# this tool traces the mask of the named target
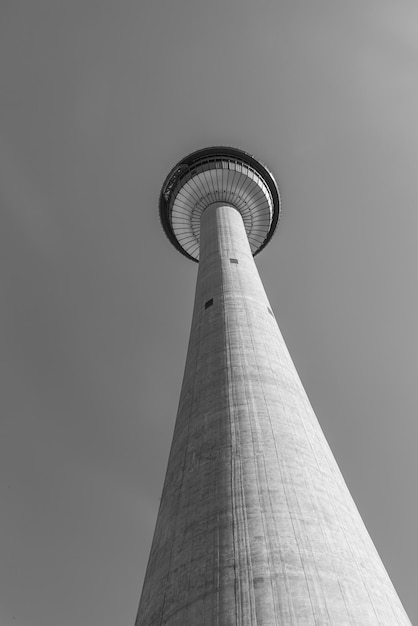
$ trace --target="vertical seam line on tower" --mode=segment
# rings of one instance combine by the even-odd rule
[[[286,491],[286,483],[283,479],[283,476],[281,462],[277,449],[275,433],[273,428],[271,416],[264,390],[263,391],[263,396],[267,414],[269,418],[269,422],[275,449],[276,452],[277,464],[280,474],[282,478],[281,482],[283,486],[283,491],[287,505],[295,539],[299,554],[301,566],[304,573],[305,580],[312,611],[312,615],[316,624],[316,619],[309,586],[306,573],[305,567],[295,529],[295,525],[289,504],[288,495]],[[259,366],[257,362],[257,369],[259,373]],[[292,613],[294,616],[293,606],[292,604]],[[293,489],[296,496],[296,493],[293,484]],[[258,272],[254,262],[255,270]],[[269,358],[270,367],[271,369],[271,363]],[[297,626],[297,622],[295,622],[295,626]]]
[[[229,340],[229,318],[227,313],[225,287],[225,274],[227,277],[230,270],[230,266],[226,264],[226,258],[221,263],[221,267],[223,291],[223,303],[225,342],[226,346],[227,362],[228,392],[230,400],[228,405],[231,407],[235,406],[233,385],[231,383],[233,377],[231,351]],[[256,626],[257,622],[255,597],[253,585],[253,571],[251,557],[248,553],[249,542],[248,529],[248,525],[245,506],[242,506],[242,516],[245,535],[246,540],[245,545],[245,556],[246,564],[248,568],[247,572],[246,581],[250,613],[249,617],[250,623]],[[231,488],[233,495],[235,486],[238,481],[236,474],[236,464],[239,464],[239,489],[243,502],[245,502],[245,495],[243,491],[242,474],[242,464],[241,455],[239,455],[239,460],[235,460],[236,455],[235,450],[231,445]],[[239,426],[236,422],[236,415],[230,408],[229,412],[231,439],[231,444],[237,439],[236,431]],[[239,616],[240,620],[237,624],[244,626],[243,617],[243,594],[241,576],[241,566],[239,570],[238,583],[240,594],[239,610],[241,615]],[[234,509],[233,522],[235,531],[235,515],[238,515],[235,499],[234,500]],[[236,543],[236,537],[234,533],[234,548]],[[228,248],[231,242],[227,241],[226,246]],[[238,553],[237,563],[241,560]],[[235,577],[237,581],[237,573],[235,568]]]
[[[240,581],[237,576],[237,564],[238,560],[236,540],[235,517],[236,506],[234,493],[235,479],[235,461],[234,457],[235,439],[235,430],[234,415],[231,408],[232,404],[229,400],[228,407],[231,444],[230,448],[231,462],[231,475],[230,480],[232,511],[232,530],[234,561],[234,589],[235,611],[235,616],[238,623],[242,623],[241,598]],[[221,297],[223,300],[223,309],[224,327],[226,350],[226,355],[227,365],[226,370],[228,394],[230,398],[231,393],[230,374],[231,361],[229,345],[227,340],[228,331],[227,316],[225,302],[225,294],[224,289]],[[237,587],[240,589],[237,594]],[[223,268],[220,269],[222,273]]]
[[[267,539],[270,549],[267,555],[267,561],[269,566],[270,580],[270,586],[273,604],[275,608],[275,622],[277,626],[277,613],[276,608],[280,609],[280,602],[278,608],[275,599],[276,595],[273,587],[272,576],[272,564],[269,556],[271,552],[271,544],[269,532],[266,532],[266,522],[263,504],[260,500],[261,493],[260,488],[258,474],[258,463],[259,465],[258,453],[255,456],[255,468],[257,485],[259,497],[260,509],[265,536]],[[247,329],[252,331],[252,326],[250,323],[248,311],[247,307],[247,303],[244,298],[244,312],[247,322]],[[264,456],[262,462],[268,493],[268,479],[265,465]],[[261,389],[262,388],[259,367],[257,360],[256,361],[258,382]],[[251,331],[250,338],[253,354],[256,354],[252,332]],[[251,432],[253,435],[254,431],[250,420],[250,426]],[[238,279],[241,287],[242,285],[241,274]],[[266,404],[265,397],[263,392],[264,403]],[[253,261],[255,269],[258,272],[254,261]],[[266,406],[268,416],[269,414],[267,404]],[[256,436],[258,441],[258,433]]]

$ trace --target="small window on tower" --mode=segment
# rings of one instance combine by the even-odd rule
[[[268,308],[268,311],[271,315],[272,316],[274,317],[274,315],[270,307],[266,307]]]
[[[238,260],[235,258],[230,258],[230,263],[233,264],[238,264]]]
[[[205,305],[205,309],[206,309],[213,305],[213,298],[212,298],[206,302]]]

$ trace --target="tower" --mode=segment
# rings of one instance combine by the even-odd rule
[[[357,510],[323,434],[290,357],[261,282],[253,257],[270,241],[279,219],[280,203],[278,190],[272,174],[249,154],[233,148],[215,147],[196,151],[178,163],[165,180],[160,197],[160,218],[168,238],[181,253],[199,264],[193,318],[179,406],[158,517],[135,626],[403,626],[411,625]]]

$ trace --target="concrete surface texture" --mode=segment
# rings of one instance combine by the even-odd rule
[[[201,227],[201,249],[192,326],[179,407],[161,502],[137,619],[136,626],[326,626],[407,626],[409,621],[346,486],[299,379],[266,296],[251,253],[240,214],[232,206],[212,206],[203,213]]]

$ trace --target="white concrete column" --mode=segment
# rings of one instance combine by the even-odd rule
[[[248,243],[242,218],[237,210],[227,205],[214,205],[206,209],[201,220],[200,259],[191,334],[177,418],[158,518],[136,626],[406,626],[410,623],[355,506],[312,409],[283,340],[260,279]]]

